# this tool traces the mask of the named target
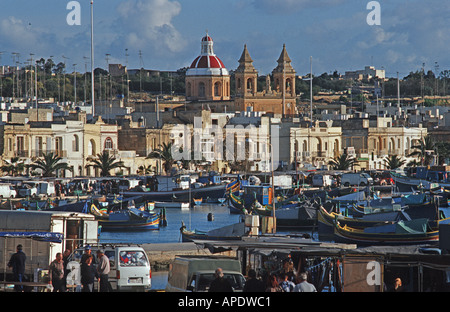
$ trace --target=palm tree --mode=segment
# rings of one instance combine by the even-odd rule
[[[334,170],[347,170],[357,163],[357,160],[345,153],[329,161],[328,164],[333,167],[331,168]]]
[[[397,155],[392,155],[390,156],[389,156],[384,159],[385,165],[388,168],[386,169],[393,170],[399,168],[405,164],[406,160],[403,159],[398,157]]]
[[[163,166],[166,173],[167,174],[169,173],[175,161],[172,156],[172,150],[173,144],[174,143],[170,142],[169,143],[165,143],[161,144],[159,149],[156,149],[151,152],[147,157],[148,158],[160,159],[164,162]]]
[[[438,161],[439,165],[441,165],[449,162],[447,162],[450,157],[450,143],[446,142],[436,142],[435,144],[437,155],[438,153]]]
[[[15,176],[21,173],[25,169],[25,165],[23,161],[19,161],[20,158],[18,157],[13,157],[8,161],[5,162],[7,163],[0,167],[0,170],[9,174],[13,176]]]
[[[93,163],[88,164],[87,167],[91,167],[98,168],[100,171],[100,175],[103,177],[110,176],[110,171],[117,168],[121,168],[125,166],[124,165],[123,161],[116,160],[116,158],[112,155],[110,155],[108,151],[104,150],[101,154],[97,154],[97,159],[93,159],[89,160]]]
[[[411,149],[416,149],[416,150],[408,155],[409,156],[416,156],[420,159],[421,163],[421,164],[426,166],[429,165],[433,156],[431,154],[435,152],[436,147],[435,144],[432,139],[431,136],[427,135],[420,141],[418,145],[411,146]]]
[[[44,152],[43,158],[36,160],[33,164],[29,165],[30,168],[34,170],[39,168],[42,172],[42,176],[45,177],[50,177],[54,176],[54,173],[59,170],[71,170],[71,169],[68,164],[64,162],[60,162],[63,158],[51,152],[50,152],[46,154]]]

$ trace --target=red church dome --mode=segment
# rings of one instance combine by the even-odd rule
[[[207,35],[202,38],[201,47],[201,53],[192,63],[186,74],[187,75],[229,75],[228,71],[225,67],[223,63],[220,58],[215,55],[213,49],[213,42],[212,38],[208,35]]]

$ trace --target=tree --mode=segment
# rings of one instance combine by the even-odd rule
[[[49,153],[45,154],[42,156],[44,157],[37,160],[32,164],[29,166],[32,170],[39,169],[42,171],[42,176],[45,177],[50,177],[54,176],[54,173],[59,170],[71,170],[71,169],[67,163],[63,162],[61,162],[62,158],[55,154],[51,152]]]
[[[385,165],[388,168],[386,169],[393,170],[399,168],[405,164],[406,160],[400,158],[396,155],[393,155],[389,156],[384,159]]]
[[[444,165],[442,164],[448,163],[448,159],[450,158],[450,143],[446,142],[436,142],[435,144],[437,155],[438,153],[438,161],[439,165]]]
[[[116,158],[112,155],[110,155],[108,151],[104,150],[101,154],[97,154],[97,158],[95,159],[90,159],[91,163],[86,166],[88,167],[92,167],[96,168],[100,170],[100,175],[103,177],[110,176],[110,171],[117,168],[121,168],[125,166],[124,165],[123,161],[116,160]]]
[[[347,170],[352,167],[357,163],[357,160],[345,153],[329,161],[328,164],[333,167],[331,168],[334,170]]]
[[[147,157],[147,158],[160,159],[164,162],[163,166],[166,173],[167,174],[169,173],[175,161],[172,156],[172,150],[173,144],[174,143],[170,142],[169,143],[165,143],[161,144],[159,149],[156,149],[150,153]]]
[[[25,169],[25,165],[23,161],[19,161],[19,157],[13,157],[9,160],[11,161],[6,161],[6,164],[0,167],[0,170],[4,172],[6,172],[10,175],[15,176],[21,173]]]
[[[412,157],[417,156],[421,162],[422,165],[429,165],[433,156],[431,155],[436,152],[435,151],[436,147],[435,144],[432,139],[431,136],[427,135],[420,141],[418,145],[411,146],[411,149],[416,149],[416,150],[408,155]]]

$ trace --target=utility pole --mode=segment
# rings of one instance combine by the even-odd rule
[[[76,65],[78,64],[73,64],[74,72],[74,105],[78,104],[77,103],[77,87],[76,82],[77,84],[76,77]]]
[[[66,59],[70,59],[67,57],[65,57],[64,55],[62,56],[64,60],[64,64],[63,81],[63,101],[65,104],[65,89],[66,79],[65,81],[66,73]]]
[[[91,1],[91,94],[92,114],[93,118],[95,115],[95,110],[94,83],[94,39],[93,34],[94,36],[93,27],[93,1]]]
[[[312,56],[310,56],[310,128],[312,128],[313,124],[313,82],[312,65]]]
[[[38,96],[37,79],[37,60],[35,63],[35,101],[36,109],[38,109]],[[38,117],[38,114],[37,115]]]
[[[141,67],[140,72],[140,93],[142,93],[142,73],[144,66],[142,56],[142,52],[143,51],[139,50],[140,63]]]
[[[127,104],[129,101],[129,82],[128,65],[128,58],[129,54],[128,53],[128,49],[125,49],[126,53],[125,55],[126,57],[126,71],[127,87]]]
[[[3,98],[3,84],[2,82],[4,73],[4,69],[2,65],[1,59],[2,55],[5,52],[1,51],[0,54],[0,66],[1,70],[0,81],[0,98]]]
[[[86,105],[87,97],[87,90],[86,92],[87,86],[87,60],[88,58],[84,56],[83,58],[85,61],[85,65],[84,82],[84,105]]]

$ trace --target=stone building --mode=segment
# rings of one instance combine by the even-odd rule
[[[290,148],[291,164],[296,165],[301,167],[307,163],[317,167],[327,166],[328,162],[342,153],[342,128],[338,126],[334,126],[332,121],[314,121],[313,127],[309,127],[309,122],[297,127],[292,127],[290,130]]]

